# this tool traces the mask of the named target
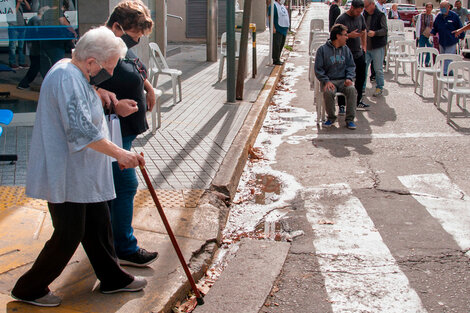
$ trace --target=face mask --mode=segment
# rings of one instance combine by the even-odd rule
[[[90,74],[90,79],[89,83],[92,85],[98,85],[111,78],[112,76],[109,72],[104,69],[97,61],[95,61],[101,68],[101,69],[96,75],[92,76]]]
[[[124,35],[121,36],[122,41],[123,40],[127,47],[129,49],[135,46],[140,42],[140,37],[138,41],[135,41],[130,35],[126,34],[122,27],[119,25],[124,34]]]
[[[447,12],[447,8],[440,8],[440,12],[443,14],[446,14]]]

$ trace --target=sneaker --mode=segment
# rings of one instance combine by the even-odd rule
[[[126,286],[122,288],[111,290],[100,290],[102,293],[107,294],[111,294],[121,292],[136,292],[141,290],[145,288],[147,284],[147,280],[143,277],[137,276],[135,276],[133,281],[129,284]]]
[[[376,89],[373,95],[375,97],[381,96],[383,94],[383,90],[379,88],[376,88]]]
[[[357,109],[362,109],[366,110],[366,109],[370,108],[370,104],[367,104],[362,101],[360,101],[357,105]]]
[[[154,262],[158,257],[158,252],[149,252],[142,248],[139,248],[138,251],[133,254],[130,255],[125,257],[119,258],[119,261],[120,265],[124,265],[138,267],[144,267]]]
[[[347,123],[346,121],[346,126],[348,129],[352,129],[352,130],[356,129],[356,124],[352,121],[348,121]]]
[[[339,113],[337,114],[341,115],[345,115],[346,113],[345,107],[346,106],[342,105],[340,106],[339,107]]]
[[[27,64],[19,64],[19,66],[20,68],[29,69],[30,66]]]
[[[371,84],[372,82],[376,81],[376,80],[375,76],[371,76],[370,79]]]
[[[16,87],[16,88],[20,90],[31,90],[30,86],[25,86],[27,87],[19,85]]]
[[[333,121],[329,120],[326,121],[322,123],[323,127],[328,128],[330,128],[334,123]]]
[[[30,304],[43,307],[55,307],[60,305],[61,303],[61,299],[53,294],[54,293],[50,292],[49,293],[42,297],[38,298],[34,300],[24,300],[19,298],[15,296],[11,293],[11,297],[16,300],[19,301]]]
[[[10,66],[9,64],[10,68],[15,69],[19,69],[19,66],[16,64],[10,64]]]

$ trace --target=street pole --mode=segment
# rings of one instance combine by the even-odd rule
[[[206,58],[208,62],[217,62],[217,41],[218,37],[217,31],[218,15],[217,4],[217,0],[207,0],[207,26],[206,49]]]
[[[288,9],[289,21],[292,21],[292,0],[288,0]],[[289,31],[291,31],[291,24],[293,23],[289,23]]]
[[[226,21],[227,43],[227,103],[235,103],[236,98],[235,91],[236,86],[235,73],[235,0],[227,0],[226,15]]]
[[[157,11],[155,30],[156,28],[156,41],[160,49],[164,56],[166,56],[167,48],[167,0],[156,0],[156,13]]]
[[[245,0],[244,4],[243,17],[242,29],[240,43],[239,57],[237,78],[236,87],[236,100],[243,100],[243,94],[244,86],[245,74],[247,59],[247,53],[248,37],[249,27],[251,15],[251,8],[252,0]]]

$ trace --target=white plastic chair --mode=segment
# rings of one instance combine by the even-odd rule
[[[220,48],[220,53],[219,68],[218,81],[221,81],[223,76],[223,71],[225,62],[227,55],[227,45],[226,32],[224,32],[221,37]],[[239,32],[235,32],[235,57],[239,59],[239,53],[241,37],[241,33]]]
[[[170,76],[172,81],[173,96],[173,100],[174,106],[177,102],[177,97],[176,93],[177,85],[179,88],[179,100],[178,102],[182,101],[182,94],[181,79],[182,71],[175,69],[170,69],[159,47],[155,42],[149,43],[150,50],[149,71],[149,75],[150,81],[153,87],[157,88],[158,78],[160,74]]]
[[[399,41],[403,41],[404,40],[402,36],[394,35],[392,35],[388,37],[387,44],[386,66],[385,71],[388,72],[390,65],[391,62],[396,62],[396,58],[399,54],[398,52],[396,43]]]
[[[395,80],[398,84],[398,73],[400,65],[403,65],[403,71],[406,75],[405,69],[408,62],[411,66],[411,76],[412,80],[415,80],[414,71],[415,73],[416,59],[416,47],[414,41],[396,41],[397,51],[397,56],[395,62]]]
[[[322,19],[312,19],[310,22],[310,31],[324,31],[324,20]]]
[[[316,107],[317,117],[317,121],[316,121],[318,125],[322,123],[322,122],[326,120],[326,113],[324,100],[323,96],[323,92],[321,89],[321,85],[315,75],[315,80],[314,85],[315,83],[314,96],[314,102]],[[337,91],[335,95],[337,100],[339,96],[345,97],[344,93],[338,92]]]
[[[440,53],[436,48],[428,47],[421,47],[416,49],[416,65],[417,63],[415,82],[415,94],[416,92],[419,80],[420,90],[420,95],[423,96],[424,75],[428,74],[433,76],[433,93],[436,89],[436,74],[439,69],[434,64],[434,58]],[[426,67],[426,59],[429,55],[429,65],[430,66]]]
[[[440,54],[436,57],[435,66],[440,70],[436,72],[437,85],[434,99],[434,103],[440,110],[441,94],[445,84],[448,87],[451,82],[454,82],[454,77],[450,76],[444,76],[444,65],[445,61],[452,61],[450,62],[458,61],[462,61],[463,59],[462,55],[452,54]],[[448,70],[449,74],[451,72]],[[455,78],[458,80],[460,78]]]
[[[405,28],[404,21],[399,19],[391,19],[387,20],[388,33],[391,34],[395,35],[399,35],[403,37],[404,40],[405,38]]]
[[[309,47],[309,54],[311,55],[312,51],[315,47],[314,48],[315,43],[319,43],[320,45],[324,44],[328,40],[330,36],[329,33],[325,32],[316,32],[318,33],[314,33],[310,42]]]
[[[470,53],[470,34],[467,34],[463,40],[463,44],[460,50],[460,53],[458,54]]]
[[[449,65],[448,70],[453,72],[453,76],[449,76],[449,83],[448,96],[447,119],[447,123],[451,122],[450,121],[450,117],[452,101],[454,93],[457,97],[457,105],[459,105],[459,100],[460,96],[463,96],[463,109],[466,110],[466,100],[467,96],[470,96],[470,62],[466,61],[454,61]]]

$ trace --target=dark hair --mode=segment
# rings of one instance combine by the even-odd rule
[[[332,26],[330,33],[330,40],[332,41],[336,40],[338,35],[342,33],[343,31],[347,31],[347,27],[341,24],[336,24]]]
[[[358,8],[364,8],[364,1],[362,0],[352,0],[351,5],[351,7]]]
[[[125,1],[121,2],[115,7],[108,20],[106,24],[107,27],[112,28],[113,24],[116,22],[122,27],[124,31],[129,30],[133,30],[135,29],[141,31],[146,35],[150,32],[153,26],[153,22],[151,18],[150,12],[143,2],[139,0],[132,1]]]

